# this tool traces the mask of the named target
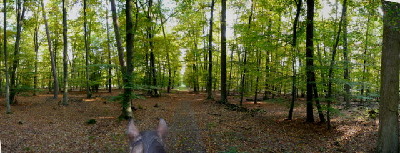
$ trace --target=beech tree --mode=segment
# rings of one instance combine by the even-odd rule
[[[53,80],[53,91],[54,95],[53,97],[54,99],[58,98],[59,86],[57,72],[56,67],[55,56],[53,51],[52,50],[52,41],[50,36],[50,32],[49,28],[46,14],[43,0],[41,2],[41,3],[43,19],[45,24],[46,33],[48,45],[49,53],[50,51],[51,64],[51,68]]]
[[[220,102],[223,103],[228,103],[227,96],[227,91],[226,74],[226,0],[221,0],[222,9],[221,10],[221,97]]]
[[[86,74],[85,72],[86,80],[86,88],[87,98],[91,98],[91,94],[89,82],[90,81],[89,76],[89,53],[90,47],[88,35],[89,35],[88,33],[87,16],[87,0],[85,0],[83,1],[84,5],[83,3],[84,23],[84,33],[85,51],[85,62]]]
[[[7,43],[7,6],[7,0],[3,0],[4,12],[4,18],[3,37],[4,35],[3,41],[3,45],[4,61],[4,65],[6,80],[5,98],[6,108],[6,112],[7,114],[11,113],[10,100],[10,86],[9,79],[10,81],[9,74],[8,68],[9,70],[8,64],[8,60]]]
[[[400,53],[400,37],[398,37],[400,34],[400,5],[398,2],[394,2],[382,0],[383,7],[382,5],[384,15],[383,18],[383,35],[382,56],[381,63],[382,67],[381,78],[381,98],[379,108],[379,125],[377,147],[377,152],[390,152],[394,153],[399,152],[399,137],[398,139],[399,132],[398,115],[399,93],[399,81],[400,59],[399,55]]]
[[[293,30],[292,45],[293,49],[292,52],[293,56],[292,63],[293,78],[292,89],[292,97],[289,110],[288,119],[288,120],[292,120],[293,116],[294,102],[295,104],[296,98],[296,77],[297,77],[296,74],[295,64],[296,60],[297,44],[297,28],[302,6],[302,0],[295,0],[296,8],[296,14],[295,18],[293,22]]]
[[[313,40],[314,34],[314,25],[313,21],[314,17],[314,0],[307,0],[307,22],[306,20],[307,27],[306,32],[307,36],[306,41],[306,63],[307,87],[307,117],[306,121],[309,122],[314,122],[313,111],[313,87],[312,78],[314,70],[313,56],[314,46]]]
[[[17,18],[17,32],[16,37],[14,50],[12,64],[11,70],[10,87],[11,88],[10,93],[10,103],[12,104],[17,102],[15,99],[15,97],[18,91],[16,82],[17,76],[17,69],[20,62],[20,49],[21,35],[23,23],[25,17],[26,7],[25,3],[20,0],[17,0],[16,7],[17,15],[16,20]]]
[[[62,104],[64,105],[68,105],[68,46],[67,23],[67,17],[66,4],[66,0],[64,0],[62,1],[63,13],[63,46],[64,44],[63,53],[63,100]]]
[[[211,0],[211,6],[209,26],[209,33],[208,40],[209,38],[208,47],[208,71],[207,88],[207,95],[208,93],[207,99],[211,99],[213,98],[212,93],[212,72],[213,62],[212,58],[213,48],[212,42],[213,36],[213,15],[214,10],[215,0]]]

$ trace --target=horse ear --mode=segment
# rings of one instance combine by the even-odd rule
[[[130,119],[129,123],[128,124],[128,130],[127,132],[129,139],[133,139],[139,136],[140,131],[139,130],[134,123],[133,119]]]
[[[168,127],[166,122],[165,120],[161,118],[159,121],[159,123],[157,129],[158,136],[161,138],[165,137],[168,131]]]

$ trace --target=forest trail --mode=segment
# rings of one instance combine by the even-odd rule
[[[193,109],[191,104],[195,102],[188,100],[183,101],[179,101],[177,105],[177,109],[181,111],[175,112],[174,116],[174,120],[170,124],[170,134],[169,146],[176,146],[174,147],[168,147],[169,152],[193,153],[202,153],[206,152],[203,145],[204,145],[200,137],[200,130],[197,124],[197,118],[196,114]]]
[[[324,124],[304,124],[305,107],[301,104],[295,108],[295,117],[293,121],[285,121],[287,113],[286,100],[278,99],[262,102],[256,105],[245,101],[244,106],[250,109],[258,109],[262,111],[256,113],[240,112],[230,110],[212,100],[206,100],[206,93],[195,93],[184,91],[173,91],[173,93],[163,93],[161,97],[150,97],[146,96],[142,99],[133,99],[133,104],[138,109],[133,113],[139,130],[155,130],[159,118],[164,118],[168,124],[169,132],[165,140],[166,148],[170,153],[227,153],[250,152],[254,153],[275,152],[373,152],[377,135],[377,121],[365,118],[366,109],[353,108],[350,114],[334,118],[335,130],[327,131]],[[0,139],[2,143],[2,149],[3,153],[14,152],[98,152],[121,153],[127,152],[128,148],[126,130],[128,121],[116,119],[120,114],[120,103],[110,101],[111,97],[116,96],[123,91],[117,89],[112,93],[100,92],[94,94],[92,99],[85,99],[85,92],[70,92],[70,106],[59,106],[60,99],[52,99],[52,94],[41,94],[37,96],[22,95],[17,97],[19,104],[12,107],[13,113],[8,115],[0,114]],[[229,102],[238,103],[237,97],[229,97]],[[86,123],[93,118],[97,122],[93,124]],[[0,107],[0,112],[5,112],[5,107]],[[297,103],[305,103],[303,100]],[[0,99],[2,104],[4,99]]]

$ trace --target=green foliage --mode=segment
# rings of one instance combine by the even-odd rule
[[[375,119],[377,118],[379,114],[379,110],[377,109],[369,109],[369,108],[365,110],[365,113],[368,118]]]
[[[145,108],[141,105],[139,105],[138,104],[137,109],[142,110]]]
[[[96,124],[97,121],[94,119],[90,119],[86,121],[86,124],[90,124],[88,125],[92,124]]]
[[[30,147],[24,147],[24,149],[23,150],[28,152],[32,150]]]

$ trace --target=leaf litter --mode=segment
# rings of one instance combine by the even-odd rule
[[[167,150],[172,153],[179,152],[196,152],[225,153],[246,152],[251,153],[262,152],[374,152],[377,135],[378,121],[364,116],[364,110],[355,108],[347,111],[343,110],[341,115],[333,116],[332,123],[335,127],[331,130],[327,130],[325,124],[315,123],[305,123],[305,112],[304,101],[298,101],[299,105],[294,109],[294,119],[290,121],[286,120],[288,109],[284,104],[274,101],[258,102],[260,104],[244,103],[244,108],[262,110],[253,113],[228,110],[222,104],[218,104],[213,100],[205,100],[207,95],[203,93],[179,92],[174,92],[158,98],[146,97],[146,99],[136,99],[132,101],[136,108],[141,108],[134,112],[134,118],[140,130],[151,130],[156,128],[159,118],[165,118],[170,129],[169,133],[165,142]],[[53,99],[51,94],[43,94],[36,96],[18,96],[19,105],[12,106],[13,114],[0,114],[0,138],[3,152],[127,152],[126,121],[117,120],[120,113],[120,103],[107,101],[111,97],[117,95],[123,91],[115,90],[111,93],[103,92],[95,93],[93,99],[85,99],[85,92],[70,92],[70,103],[67,107],[59,105],[61,98]],[[230,97],[228,101],[237,105],[240,101],[235,97]],[[5,112],[5,108],[0,106],[0,112]],[[4,104],[4,99],[0,99],[0,103]],[[88,124],[91,119],[94,124]],[[219,99],[217,94],[215,99]]]

